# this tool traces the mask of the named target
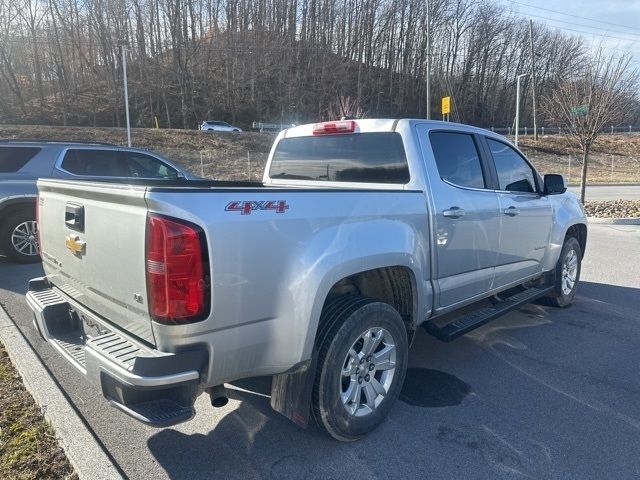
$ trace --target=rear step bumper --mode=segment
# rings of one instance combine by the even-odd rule
[[[201,376],[207,364],[207,352],[203,350],[194,350],[177,353],[164,353],[152,348],[108,324],[48,283],[45,277],[31,280],[26,298],[28,304],[34,313],[34,324],[44,339],[93,383],[100,386],[105,397],[114,406],[140,421],[156,427],[165,427],[189,420],[195,413],[193,405],[197,396],[202,393]]]

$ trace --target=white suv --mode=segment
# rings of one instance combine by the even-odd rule
[[[222,121],[217,121],[209,120],[207,121],[203,121],[200,126],[200,130],[207,131],[232,132],[243,132],[239,127],[233,126],[227,123]]]

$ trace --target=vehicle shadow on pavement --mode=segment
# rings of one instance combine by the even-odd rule
[[[33,278],[44,276],[44,272],[41,263],[25,264],[20,264],[12,262],[0,254],[0,289],[5,290],[12,291],[19,294],[25,294],[28,289],[28,281]]]
[[[355,443],[341,443],[333,440],[313,425],[313,419],[307,429],[302,429],[271,409],[269,403],[270,377],[263,377],[234,382],[228,389],[229,398],[240,401],[239,406],[221,419],[214,429],[205,435],[197,433],[189,435],[173,429],[165,429],[149,438],[148,447],[154,457],[165,470],[170,478],[207,478],[213,475],[219,478],[294,478],[317,479],[344,478],[355,468],[360,471],[380,472],[388,469],[390,463],[394,464],[394,470],[400,477],[415,476],[416,465],[408,460],[410,455],[427,458],[423,446],[416,436],[424,437],[425,432],[419,430],[406,434],[407,415],[411,415],[409,405],[425,407],[441,407],[458,405],[470,391],[470,387],[460,380],[446,373],[422,368],[410,368],[406,384],[411,387],[405,389],[386,423],[366,437]]]
[[[578,285],[577,295],[588,298],[594,301],[611,304],[613,305],[637,310],[640,309],[640,277],[638,281],[639,288],[620,286],[615,285],[580,281]]]
[[[525,458],[509,459],[513,452],[491,433],[508,427],[510,416],[505,419],[503,409],[483,414],[488,404],[479,403],[479,395],[464,381],[473,379],[473,367],[487,372],[494,368],[497,376],[508,375],[509,389],[531,388],[555,397],[556,393],[506,365],[502,365],[473,336],[445,345],[420,332],[420,337],[412,349],[412,360],[400,401],[396,403],[385,423],[371,434],[357,442],[344,444],[334,441],[314,427],[303,430],[272,410],[269,404],[270,383],[268,378],[246,380],[232,385],[244,390],[230,390],[230,397],[240,402],[238,407],[228,413],[207,433],[186,434],[174,429],[164,429],[148,439],[148,447],[155,459],[171,478],[207,478],[213,475],[224,478],[343,478],[357,472],[372,478],[392,476],[396,478],[425,477],[429,472],[446,471],[457,461],[470,465],[479,477],[495,476],[494,464],[502,464],[505,457],[510,468],[523,468],[535,478],[545,478],[549,465],[527,433],[519,430],[510,433],[510,440],[526,449]],[[629,312],[637,310],[640,289],[588,282],[582,282],[574,305],[564,310],[529,305],[498,321],[484,332],[478,329],[478,336],[487,335],[492,328],[506,329],[520,341],[532,344],[534,338],[554,336],[559,331],[581,327],[581,335],[591,335],[587,318],[602,318],[597,328],[629,327]],[[462,377],[431,368],[439,366],[449,369],[453,372],[463,372]],[[538,315],[545,320],[531,323],[531,316]],[[574,403],[569,397],[560,396],[561,402]],[[533,333],[533,326],[546,327]],[[572,342],[584,341],[574,335]],[[418,413],[425,406],[429,412]],[[442,466],[439,459],[449,459]]]

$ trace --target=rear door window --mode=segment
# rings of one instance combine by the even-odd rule
[[[153,156],[137,152],[124,151],[120,152],[122,163],[122,168],[124,169],[126,176],[144,178],[177,179],[178,175],[177,171]]]
[[[279,141],[274,152],[269,174],[272,179],[292,179],[322,181],[404,184],[410,180],[408,164],[401,136],[397,133],[389,132],[373,132],[371,133],[312,136],[284,138]]]
[[[486,139],[493,158],[497,172],[499,183],[499,189],[504,191],[533,193],[537,191],[533,169],[516,150],[504,143],[488,138]]]
[[[471,134],[455,132],[431,132],[429,137],[440,177],[444,180],[454,185],[464,187],[483,189],[486,187],[479,153],[474,139]]]
[[[38,147],[4,146],[0,146],[0,173],[13,173],[17,172],[21,169],[42,150]]]
[[[120,167],[118,151],[114,150],[71,149],[66,152],[61,165],[61,168],[66,171],[75,175],[88,176],[96,176],[113,177],[126,176]]]

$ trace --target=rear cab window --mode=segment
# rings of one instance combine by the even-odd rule
[[[0,173],[17,173],[42,150],[38,147],[6,146],[0,146]]]
[[[276,146],[269,171],[269,178],[274,179],[284,179],[341,182],[396,184],[407,184],[410,179],[408,163],[402,139],[399,133],[391,132],[371,132],[363,133],[294,137],[281,139]]]

